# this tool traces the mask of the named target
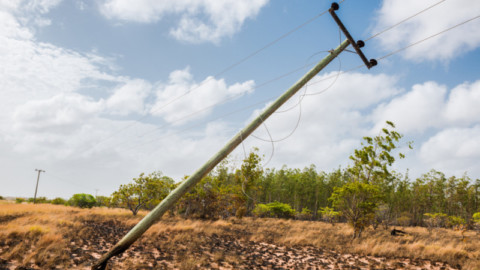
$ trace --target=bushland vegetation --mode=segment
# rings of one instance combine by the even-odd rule
[[[352,164],[346,168],[338,168],[328,172],[318,171],[314,165],[302,169],[283,167],[279,169],[262,168],[262,159],[255,148],[251,151],[239,166],[233,165],[228,159],[220,164],[175,205],[170,214],[185,217],[212,219],[249,216],[260,217],[292,218],[306,220],[321,220],[334,224],[338,222],[348,222],[354,229],[353,237],[360,237],[363,230],[368,226],[388,228],[390,226],[423,226],[429,228],[463,228],[474,229],[480,226],[480,179],[473,180],[466,174],[460,177],[448,176],[438,170],[432,170],[415,179],[410,179],[408,171],[402,174],[391,169],[392,164],[399,158],[404,158],[405,154],[398,151],[399,146],[407,150],[411,143],[401,144],[402,135],[397,132],[393,123],[388,122],[377,136],[364,138],[363,142],[350,157]],[[51,201],[43,197],[37,198],[37,202],[71,205],[81,207],[103,206],[127,208],[135,215],[141,210],[151,210],[180,183],[158,171],[148,174],[142,173],[130,183],[123,185],[109,197],[75,194],[69,201],[58,198]],[[22,198],[17,198],[17,202],[23,202]]]
[[[257,153],[257,149],[253,149],[238,167],[233,166],[228,160],[223,162],[182,198],[170,213],[182,216],[212,219],[247,216],[289,218],[308,220],[323,220],[331,223],[340,222],[348,222],[354,229],[353,237],[359,237],[366,226],[387,228],[391,226],[462,227],[473,229],[477,223],[474,214],[480,212],[480,179],[471,180],[466,173],[462,177],[448,176],[438,170],[432,170],[413,180],[408,176],[408,171],[403,174],[390,169],[392,165],[398,158],[404,158],[405,154],[397,151],[403,136],[397,132],[393,123],[388,122],[376,137],[364,137],[363,144],[351,155],[352,165],[346,168],[338,168],[330,172],[318,171],[314,165],[301,169],[293,169],[285,166],[279,169],[262,168],[262,159]],[[125,207],[134,213],[140,209],[149,210],[179,184],[164,176],[159,171],[148,175],[142,174],[129,185],[123,185],[111,196],[110,205]],[[406,143],[406,148],[411,147],[411,143]],[[130,194],[123,197],[119,194]]]

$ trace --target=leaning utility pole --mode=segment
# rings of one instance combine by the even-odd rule
[[[41,172],[45,172],[45,171],[40,169],[36,169],[34,170],[38,172],[38,173],[36,185],[34,197],[33,203],[35,204],[36,203],[36,199],[38,187],[40,175]]]
[[[363,41],[355,42],[334,12],[340,7],[337,3],[333,3],[329,11],[347,38],[337,48],[333,50],[289,89],[266,109],[247,126],[238,133],[217,153],[201,167],[175,189],[164,199],[132,229],[113,247],[93,264],[92,269],[96,270],[105,269],[108,261],[112,257],[120,254],[124,251],[131,245],[151,226],[183,196],[187,192],[215,167],[219,163],[225,158],[273,113],[295,94],[310,80],[351,44],[369,69],[377,63],[373,58],[368,62],[360,49],[364,45]]]

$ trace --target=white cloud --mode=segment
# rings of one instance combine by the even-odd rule
[[[277,113],[267,120],[266,124],[274,140],[288,138],[275,144],[275,155],[269,166],[279,167],[286,163],[289,167],[300,167],[315,163],[320,170],[330,170],[346,162],[353,149],[359,146],[361,138],[370,134],[371,119],[368,115],[367,109],[380,103],[402,91],[395,86],[396,78],[382,74],[378,75],[355,73],[347,73],[342,75],[329,90],[319,95],[306,96],[302,101],[301,105],[302,111],[299,125],[292,136],[287,136],[295,129],[299,114],[299,106],[284,113]],[[308,93],[317,93],[325,89],[332,82],[328,80],[315,83],[334,74],[330,73],[315,78],[312,84],[308,88]],[[246,144],[247,150],[256,145],[261,146],[263,153],[268,159],[271,149],[271,143],[250,138]],[[269,137],[264,127],[259,127],[255,135],[269,141]],[[298,93],[289,103],[284,105],[279,111],[291,108],[298,103]]]
[[[411,90],[402,95],[398,96],[386,103],[379,105],[374,111],[373,116],[379,124],[387,120],[394,121],[401,132],[408,133],[421,134],[428,130],[435,129],[458,127],[467,127],[471,125],[480,123],[478,116],[480,112],[480,81],[472,83],[464,83],[448,91],[447,87],[433,82],[428,82],[421,84],[414,85]]]
[[[471,84],[467,83],[462,84],[456,87],[451,91],[445,112],[445,118],[449,121],[458,125],[467,125],[479,122],[480,108],[480,80]]]
[[[203,117],[211,113],[216,104],[226,100],[236,99],[246,93],[252,93],[255,85],[252,80],[227,86],[226,82],[222,79],[216,79],[212,77],[208,77],[200,83],[194,81],[188,67],[183,70],[178,70],[171,73],[168,84],[160,85],[156,91],[157,99],[151,110],[152,115],[163,117],[166,122],[173,123],[182,123]],[[172,99],[176,101],[171,105]],[[181,98],[177,99],[180,95]]]
[[[101,106],[98,102],[94,102],[83,96],[76,94],[61,94],[45,100],[35,100],[29,101],[24,104],[17,107],[14,114],[15,129],[25,130],[35,132],[46,132],[51,133],[66,132],[71,133],[77,127],[79,123],[84,122],[88,117],[100,112]]]
[[[387,51],[393,51],[400,48],[446,29],[473,17],[477,15],[480,8],[480,1],[460,0],[455,1],[446,1],[379,36],[383,48]],[[476,48],[480,45],[480,32],[476,30],[480,27],[480,18],[439,36],[431,40],[410,48],[402,54],[408,59],[419,61],[424,60],[449,60],[461,54],[472,50]],[[372,32],[376,33],[438,2],[438,0],[428,0],[424,1],[410,0],[384,0],[378,14],[377,22]]]
[[[148,96],[151,91],[152,86],[149,82],[142,80],[138,79],[134,79],[129,81],[123,85],[114,90],[114,94],[106,100],[106,105],[108,112],[112,114],[123,115],[127,115],[133,113],[141,114],[145,111],[144,99]]]
[[[178,25],[170,30],[170,34],[179,40],[196,43],[205,41],[217,43],[225,36],[230,36],[239,31],[241,27],[246,19],[253,18],[259,13],[260,9],[268,3],[268,0],[249,0],[243,1],[227,0],[223,1],[207,0],[186,0],[166,1],[144,0],[133,3],[127,0],[106,0],[101,6],[101,11],[107,18],[128,21],[147,23],[157,22],[167,15],[175,15],[180,17]]]
[[[442,171],[448,171],[457,174],[461,174],[467,171],[471,174],[478,175],[480,171],[478,167],[478,161],[480,158],[480,125],[477,125],[471,128],[453,128],[445,129],[439,132],[426,141],[421,147],[419,155],[423,162],[429,167]]]
[[[426,82],[426,83],[413,86],[411,91],[404,94],[389,101],[388,104],[382,104],[375,109],[374,117],[381,126],[386,120],[393,121],[401,132],[422,132],[433,127],[437,127],[442,124],[442,116],[445,104],[445,97],[447,90],[445,86],[438,85],[434,82]]]

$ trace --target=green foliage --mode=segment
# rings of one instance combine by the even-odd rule
[[[0,200],[4,200],[4,197],[2,196],[0,196]]]
[[[95,207],[96,202],[95,198],[91,195],[89,194],[81,193],[79,194],[75,194],[69,199],[67,203],[68,205],[83,208],[92,208],[94,205]]]
[[[312,211],[306,207],[302,208],[301,212],[297,212],[295,216],[296,219],[303,220],[311,220],[313,215],[312,216]]]
[[[447,222],[446,226],[452,228],[457,227],[466,224],[465,218],[464,220],[463,218],[456,216],[448,216]]]
[[[472,217],[474,222],[478,224],[479,226],[480,224],[480,212],[476,212],[478,213],[474,213]]]
[[[340,211],[354,229],[354,238],[362,236],[361,235],[362,230],[369,225],[375,216],[375,212],[380,201],[381,196],[379,186],[356,181],[354,182],[348,183],[339,188],[335,188],[333,193],[330,198],[334,207]]]
[[[393,130],[396,126],[391,122],[386,120],[387,127],[382,129],[380,135],[373,137],[365,137],[363,138],[365,142],[361,144],[363,148],[355,150],[353,155],[349,158],[354,162],[353,166],[348,169],[354,181],[358,181],[367,183],[379,184],[392,175],[388,168],[395,162],[395,157],[392,153],[392,151],[399,147],[395,144],[404,136]],[[402,153],[398,153],[398,157],[403,158],[406,156]],[[411,143],[409,143],[409,147],[412,148]]]
[[[58,205],[64,205],[68,202],[65,199],[58,197],[56,198],[52,200],[51,199],[51,204]]]
[[[136,215],[141,208],[151,210],[169,194],[174,185],[173,179],[163,176],[161,172],[154,172],[148,175],[141,173],[138,178],[134,178],[132,183],[121,185],[118,191],[113,192],[111,202],[112,206],[124,207],[132,211],[133,215]]]
[[[15,201],[17,204],[20,204],[26,201],[25,200],[24,198],[16,198]]]
[[[425,213],[424,216],[425,217],[424,222],[430,230],[431,229],[435,227],[441,227],[445,226],[448,216],[447,214],[441,213]]]
[[[49,201],[46,197],[37,197],[35,201],[37,203],[50,203],[50,199]],[[34,198],[28,198],[28,200],[27,201],[31,203],[35,202],[34,201]]]
[[[325,222],[328,222],[332,224],[332,226],[334,225],[341,213],[337,211],[336,212],[333,208],[326,206],[327,207],[322,207],[318,212],[318,213],[322,218]]]
[[[270,208],[265,204],[257,204],[254,210],[253,209],[253,214],[258,217],[263,217],[261,218],[269,217],[273,217],[273,213],[272,213]]]
[[[103,196],[96,196],[96,202],[97,200],[96,206],[99,207],[110,207],[111,203],[111,197]]]
[[[264,217],[289,218],[293,218],[295,214],[295,211],[291,208],[292,207],[288,204],[277,202],[271,202],[273,203],[263,204],[257,204],[254,210],[253,211],[254,215],[260,217]]]

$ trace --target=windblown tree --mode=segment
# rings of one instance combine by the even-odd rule
[[[381,195],[386,194],[391,187],[391,182],[394,174],[388,169],[395,162],[395,157],[392,152],[398,147],[397,144],[402,137],[402,135],[392,129],[396,128],[392,122],[386,121],[387,127],[382,129],[380,134],[374,137],[364,137],[364,142],[361,149],[357,149],[350,158],[353,162],[353,166],[349,167],[347,171],[350,177],[350,182],[339,188],[335,188],[330,199],[335,207],[340,211],[354,229],[353,238],[360,237],[363,230],[374,220],[376,212],[380,203],[385,201],[385,197]],[[399,158],[404,158],[404,154],[399,153]]]
[[[135,216],[140,209],[144,209],[151,210],[162,200],[167,196],[174,187],[174,180],[164,175],[160,172],[154,172],[146,175],[142,172],[138,178],[134,178],[132,182],[124,185],[120,185],[119,189],[112,194],[112,204],[129,209]]]

